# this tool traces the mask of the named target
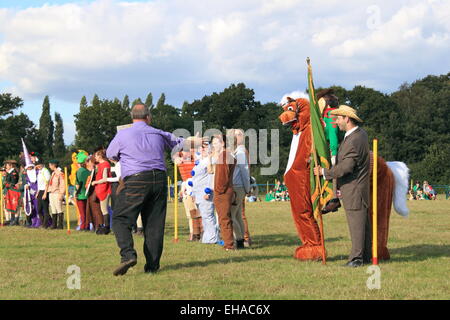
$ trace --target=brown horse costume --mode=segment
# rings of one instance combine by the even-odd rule
[[[282,106],[284,112],[279,116],[279,120],[285,125],[289,125],[293,133],[293,138],[288,163],[284,177],[291,201],[291,210],[297,232],[302,244],[295,250],[294,257],[300,260],[320,260],[322,255],[320,230],[313,214],[310,189],[310,161],[312,140],[311,136],[310,113],[309,101],[303,98],[295,99],[287,98],[288,102]],[[409,170],[403,162],[387,162],[379,156],[377,162],[378,167],[377,174],[378,183],[377,190],[378,253],[378,260],[386,260],[390,258],[387,246],[389,227],[389,220],[393,199],[395,209],[401,216],[407,216],[409,212],[406,206],[406,195],[408,187],[408,174]],[[372,204],[368,214],[372,219]],[[371,153],[371,171],[373,167],[373,158]],[[372,191],[372,173],[371,175],[371,193]]]

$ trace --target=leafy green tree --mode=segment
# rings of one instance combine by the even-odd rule
[[[44,146],[40,137],[40,132],[35,127],[34,123],[29,119],[27,115],[20,113],[20,114],[9,117],[5,119],[0,119],[0,160],[4,160],[8,158],[18,159],[18,155],[22,152],[22,147],[21,138],[23,138],[29,151],[36,151],[40,153]]]
[[[123,103],[117,98],[111,101],[106,99],[100,100],[96,94],[92,101],[91,105],[85,105],[81,102],[79,113],[75,115],[76,135],[75,143],[76,147],[83,149],[90,152],[94,151],[97,147],[107,147],[110,142],[114,137],[117,131],[117,126],[131,123],[131,118],[129,112],[123,108]]]
[[[156,103],[156,108],[160,108],[164,106],[165,104],[165,102],[166,98],[164,93],[163,92],[158,100],[157,105]]]
[[[133,107],[138,104],[143,104],[142,100],[139,98],[135,99],[132,103],[132,107]]]
[[[0,94],[0,117],[2,117],[8,115],[12,115],[14,110],[20,108],[23,104],[23,100],[19,97],[14,97],[9,93],[2,93],[4,94]]]
[[[63,124],[63,120],[60,114],[56,112],[55,113],[55,126],[54,139],[53,152],[55,156],[55,157],[60,158],[64,157],[66,150],[66,149],[63,136],[64,132]]]
[[[89,105],[88,104],[87,100],[85,96],[84,95],[81,99],[80,104],[80,109],[85,108]]]
[[[127,95],[125,95],[122,103],[122,107],[124,110],[128,110],[130,109],[130,105],[129,96]]]
[[[152,93],[149,93],[147,96],[145,103],[145,104],[151,111],[154,107],[153,102],[153,98]]]
[[[410,165],[411,173],[411,179],[421,181],[427,180],[431,185],[448,185],[450,181],[450,170],[448,170],[446,166],[450,161],[450,143],[442,144],[434,143],[427,149],[427,153],[422,161]]]
[[[42,111],[41,116],[39,120],[39,130],[41,138],[44,144],[43,155],[47,158],[53,157],[53,144],[54,124],[51,118],[50,111],[50,104],[49,97],[45,96],[42,107]]]

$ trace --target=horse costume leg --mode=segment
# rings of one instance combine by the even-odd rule
[[[294,258],[301,260],[320,260],[322,257],[322,251],[320,229],[314,217],[312,208],[310,188],[310,170],[308,161],[310,153],[311,140],[309,132],[305,132],[301,137],[293,165],[286,173],[284,177],[286,185],[288,189],[291,200],[291,210],[297,233],[302,243],[295,251]]]
[[[389,227],[389,221],[392,207],[394,187],[394,177],[392,172],[386,164],[385,160],[381,157],[378,157],[377,162],[378,169],[377,172],[377,218],[378,230],[377,235],[378,239],[377,250],[378,260],[390,260],[390,255],[387,246]],[[370,221],[372,221],[373,212],[372,202],[371,201],[369,213]],[[370,181],[371,195],[373,191],[373,174],[371,174]],[[371,168],[373,168],[372,161],[372,153],[371,156]]]

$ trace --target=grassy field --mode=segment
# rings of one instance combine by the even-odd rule
[[[344,211],[327,215],[324,219],[328,263],[300,262],[292,258],[294,250],[299,243],[290,214],[289,203],[247,203],[247,213],[254,244],[253,248],[227,253],[218,246],[186,242],[188,232],[186,219],[180,204],[180,242],[173,243],[173,205],[169,204],[164,251],[161,262],[161,271],[155,275],[144,274],[143,238],[135,235],[135,245],[138,251],[138,264],[123,277],[113,277],[112,272],[119,262],[119,255],[114,236],[101,236],[73,231],[71,235],[67,235],[66,231],[26,229],[22,227],[4,227],[0,229],[0,299],[450,299],[450,201],[439,200],[435,201],[408,201],[412,213],[405,219],[392,212],[389,245],[392,261],[381,263],[381,290],[369,290],[365,284],[369,275],[366,267],[352,269],[343,267],[350,249],[350,241]],[[81,268],[81,290],[68,290],[66,283],[69,276],[67,269],[72,264]]]

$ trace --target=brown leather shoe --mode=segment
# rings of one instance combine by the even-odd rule
[[[123,275],[127,272],[129,268],[134,266],[137,264],[137,260],[129,260],[127,261],[122,263],[114,270],[113,275],[116,276]]]
[[[330,212],[334,212],[338,210],[341,206],[341,204],[338,198],[334,198],[330,200],[329,200],[325,206],[321,211],[322,214],[326,214]]]

